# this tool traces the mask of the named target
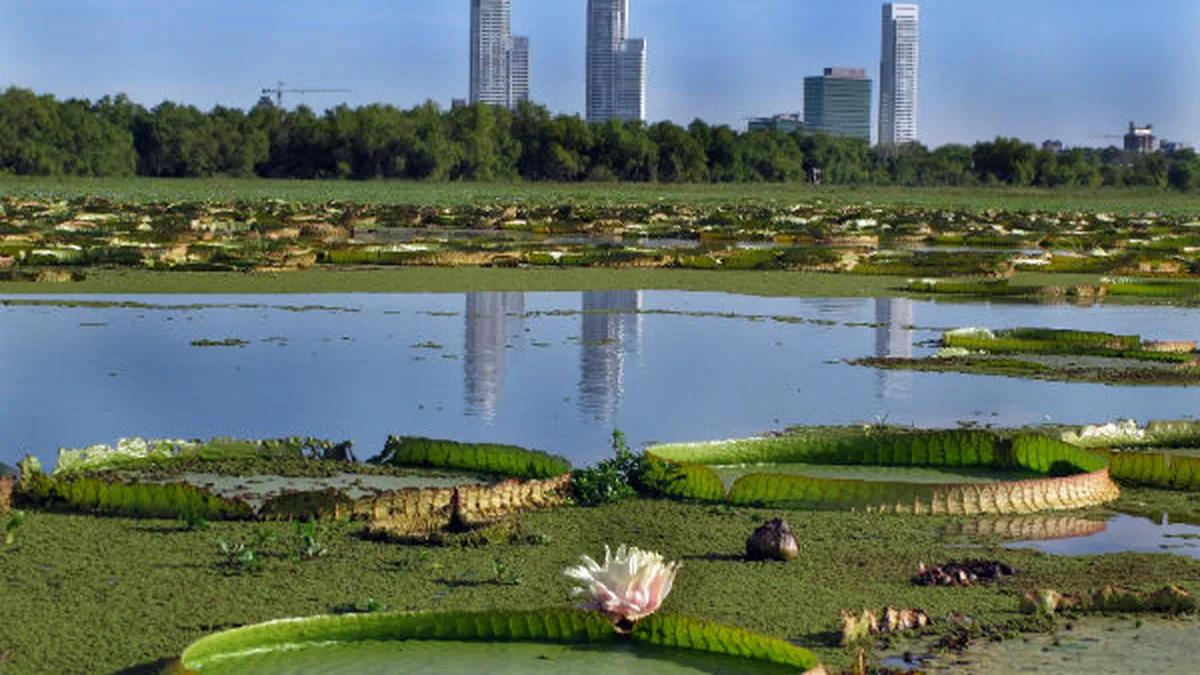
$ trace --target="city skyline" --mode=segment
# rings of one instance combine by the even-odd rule
[[[399,3],[386,7],[358,0],[336,5],[301,0],[284,16],[268,2],[221,2],[166,7],[141,0],[49,0],[11,5],[0,31],[0,86],[19,86],[64,97],[96,97],[123,92],[149,106],[168,99],[208,109],[217,104],[250,108],[260,88],[280,79],[304,86],[350,88],[350,95],[293,97],[285,104],[305,103],[318,110],[344,102],[354,105],[381,102],[409,108],[431,98],[444,108],[463,91],[469,68],[462,44],[469,39],[468,3]],[[921,4],[921,77],[927,84],[920,97],[920,141],[930,146],[1012,135],[1035,143],[1051,137],[1072,145],[1109,145],[1131,120],[1153,124],[1158,135],[1169,140],[1200,141],[1200,53],[1189,47],[1200,18],[1200,3],[1172,0],[1137,6],[1114,1],[1042,3],[1018,0],[1003,5],[925,0]],[[677,0],[637,0],[631,8],[634,31],[654,44],[653,64],[647,76],[646,118],[686,124],[695,118],[744,129],[744,117],[802,110],[802,78],[830,64],[874,70],[880,59],[879,1],[860,0],[832,3],[768,0],[734,3],[699,0],[685,5]],[[559,114],[585,113],[586,0],[520,0],[513,4],[513,22],[534,39],[532,99]],[[398,58],[396,43],[421,58]],[[722,40],[694,40],[720,31]]]

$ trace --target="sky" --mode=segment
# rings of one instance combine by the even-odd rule
[[[349,88],[351,93],[294,96],[284,104],[305,103],[319,110],[344,102],[355,105],[381,101],[407,108],[431,98],[446,108],[454,97],[466,97],[468,82],[469,1],[461,0],[0,0],[0,88],[14,85],[64,97],[96,98],[119,91],[148,106],[167,99],[209,108],[216,104],[247,108],[256,102],[260,89],[280,80],[299,86]],[[1200,0],[924,0],[921,4],[919,136],[929,146],[1012,135],[1033,142],[1057,138],[1072,146],[1117,144],[1129,121],[1153,124],[1160,138],[1200,143]],[[631,0],[631,36],[648,40],[647,118],[685,124],[696,118],[744,129],[745,117],[803,110],[803,79],[827,66],[864,67],[874,81],[873,104],[878,105],[881,3],[877,0]],[[513,0],[513,32],[531,37],[531,97],[558,113],[584,112],[585,0]]]

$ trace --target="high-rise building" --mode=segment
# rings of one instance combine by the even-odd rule
[[[804,124],[810,130],[820,133],[861,138],[870,143],[871,123],[871,82],[864,69],[842,68],[824,68],[823,75],[806,77],[804,81]]]
[[[480,103],[512,107],[520,100],[529,100],[529,38],[511,36],[511,0],[471,0],[470,75],[469,101],[473,104]]]
[[[916,142],[918,138],[918,100],[919,54],[918,44],[919,10],[917,4],[886,3],[882,9],[882,45],[878,141],[882,145],[892,145]]]
[[[646,41],[641,38],[629,39],[628,33],[629,0],[588,0],[587,11],[586,92],[586,117],[589,122],[601,122],[613,119],[625,121],[645,119]]]
[[[509,78],[511,95],[510,96],[510,106],[515,107],[519,102],[530,101],[529,37],[515,36],[512,39],[512,48],[510,54],[510,63]]]

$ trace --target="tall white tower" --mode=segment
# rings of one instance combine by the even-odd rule
[[[629,0],[588,0],[587,11],[586,92],[586,117],[589,122],[602,122],[612,119],[627,121],[645,119],[646,75],[646,41],[640,38],[630,39],[628,35]]]
[[[470,73],[469,102],[514,107],[519,100],[529,100],[529,38],[511,36],[511,0],[471,0]]]
[[[882,6],[882,37],[878,141],[880,145],[895,145],[918,141],[919,19],[919,7],[915,4],[887,3]]]

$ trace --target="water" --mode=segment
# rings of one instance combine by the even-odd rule
[[[57,447],[76,447],[131,436],[186,438],[304,435],[353,440],[360,458],[377,453],[390,433],[521,444],[562,454],[581,464],[607,456],[611,430],[623,429],[632,444],[739,437],[796,424],[872,423],[954,426],[960,419],[1005,426],[1045,422],[1086,423],[1125,417],[1144,419],[1192,416],[1200,407],[1197,388],[1126,387],[1030,381],[972,375],[874,370],[842,362],[862,356],[922,356],[942,328],[972,325],[999,327],[1034,325],[1139,333],[1149,339],[1196,338],[1200,311],[1186,308],[955,303],[893,299],[765,298],[713,293],[614,291],[558,293],[86,296],[77,300],[143,303],[147,306],[103,307],[0,304],[0,462],[12,463],[27,451],[52,462]],[[246,340],[245,347],[195,347],[193,340]]]
[[[1043,541],[1029,541],[1010,544],[1011,548],[1027,548],[1060,555],[1088,555],[1125,552],[1170,553],[1200,559],[1200,527],[1190,525],[1170,524],[1165,513],[1158,524],[1149,518],[1120,514],[1108,520],[1104,529],[1091,535]]]

